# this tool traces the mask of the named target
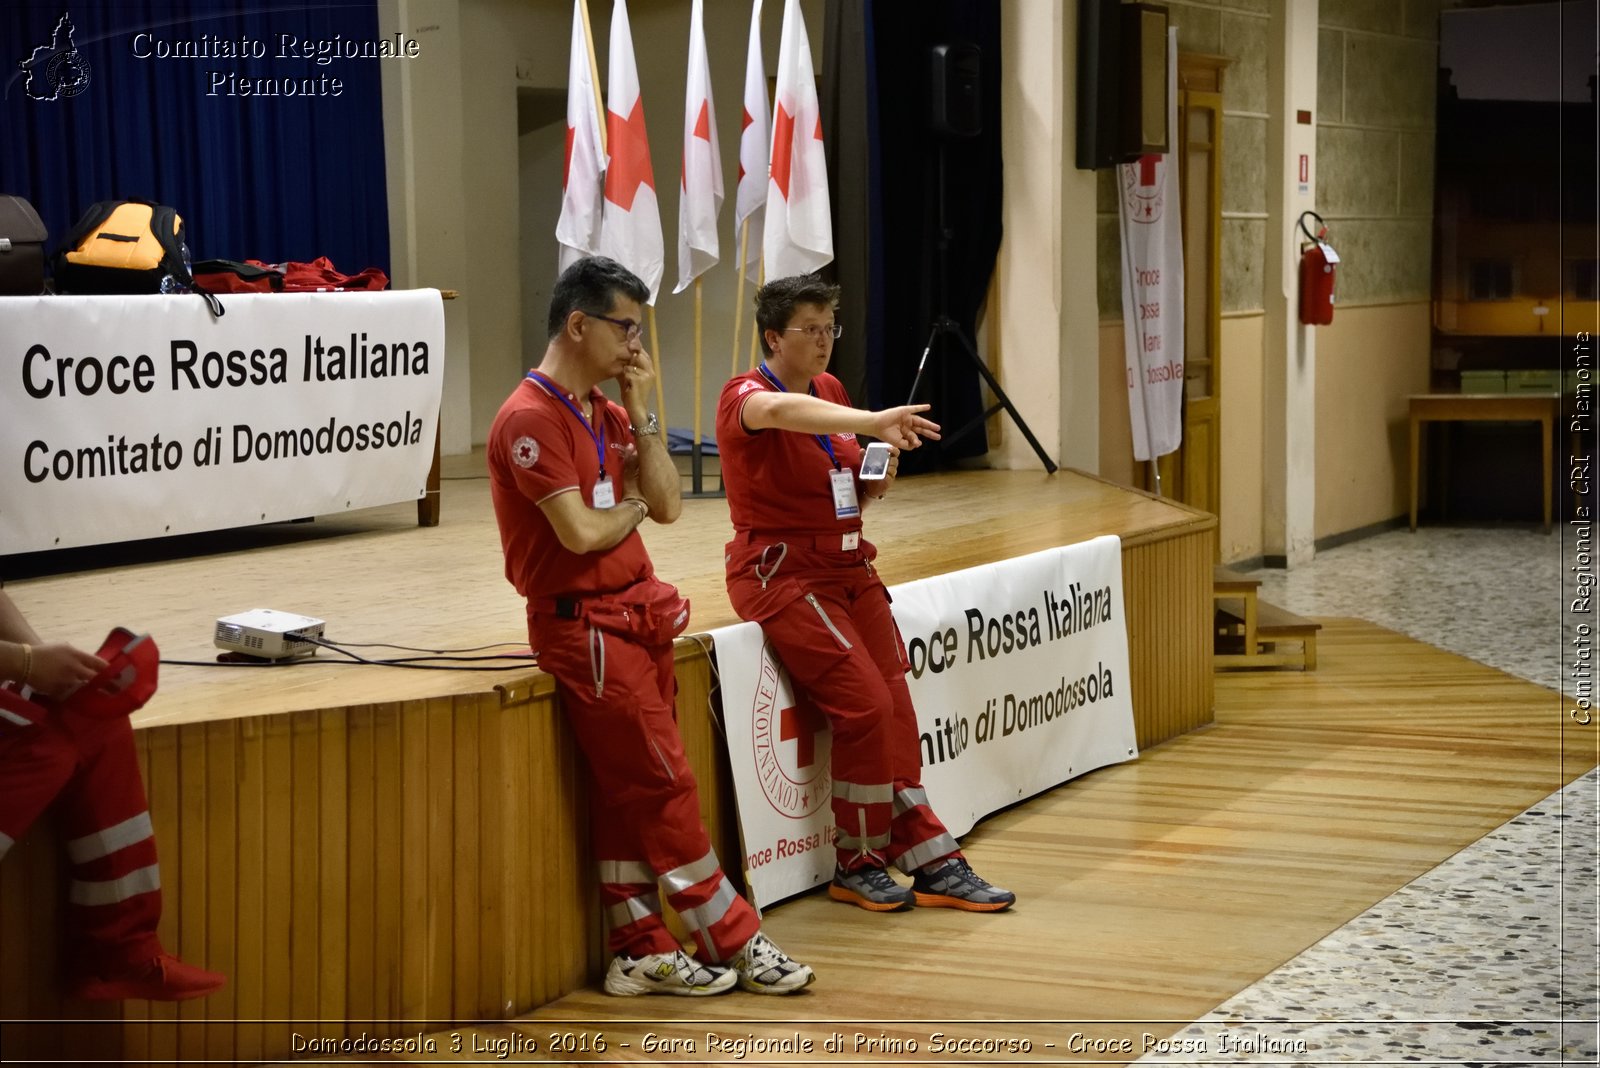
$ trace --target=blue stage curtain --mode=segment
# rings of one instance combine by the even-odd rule
[[[22,0],[0,6],[0,192],[24,196],[34,204],[50,231],[50,252],[91,203],[134,196],[173,206],[184,219],[193,259],[305,261],[324,255],[347,274],[372,265],[390,270],[380,74],[382,64],[409,60],[337,57],[323,63],[304,56],[304,42],[369,43],[379,40],[375,0],[333,5],[240,3],[223,0],[76,0],[63,4]],[[219,43],[260,45],[262,58],[182,58],[162,53]],[[70,55],[58,65],[55,86],[47,76],[53,36],[65,10],[71,21]],[[294,95],[229,95],[254,78],[294,84]],[[284,34],[298,43],[285,50]]]

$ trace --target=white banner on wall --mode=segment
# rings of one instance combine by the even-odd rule
[[[1184,297],[1181,212],[1178,161],[1184,134],[1178,128],[1176,93],[1177,30],[1171,29],[1168,41],[1168,132],[1170,151],[1163,155],[1147,155],[1119,167],[1122,294],[1127,378],[1134,458],[1141,463],[1173,452],[1181,445],[1185,357]]]
[[[1095,768],[1136,757],[1118,538],[1108,537],[893,587],[893,609],[912,664],[907,678],[919,721],[924,784],[934,811],[953,833],[961,836],[982,816]],[[729,753],[745,850],[744,865],[757,905],[766,905],[830,880],[834,863],[830,802],[830,733],[818,714],[795,701],[788,679],[753,622],[713,631]]]
[[[444,373],[444,322],[439,291],[224,295],[225,316],[213,320],[202,300],[175,295],[0,298],[0,554],[97,544],[328,514],[421,497],[431,463]]]

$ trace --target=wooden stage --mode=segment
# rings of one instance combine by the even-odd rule
[[[471,457],[445,457],[442,523],[419,529],[412,503],[295,523],[171,539],[173,550],[206,554],[156,558],[166,542],[70,551],[90,569],[24,580],[10,562],[33,572],[58,564],[44,554],[0,559],[0,575],[39,633],[95,647],[109,626],[121,624],[154,635],[166,660],[213,660],[212,627],[217,617],[255,608],[274,608],[325,619],[330,641],[388,642],[431,649],[527,642],[522,600],[504,578],[501,551],[480,450]],[[908,478],[867,511],[866,534],[881,550],[877,569],[889,586],[1107,534],[1120,534],[1127,548],[1204,536],[1215,529],[1215,517],[1073,472],[979,471]],[[312,663],[277,670],[163,667],[161,690],[134,723],[149,727],[490,692],[530,674],[517,667],[501,673],[424,672]],[[658,573],[692,601],[691,634],[738,622],[725,595],[722,550],[732,531],[723,499],[686,499],[682,519],[668,527],[646,522],[643,531]]]
[[[56,936],[64,883],[54,828],[36,828],[0,863],[0,1020],[104,1020],[91,1028],[66,1022],[4,1025],[7,1059],[255,1062],[289,1056],[293,1021],[363,1021],[368,1034],[409,1034],[458,1020],[509,1020],[592,984],[603,966],[603,936],[587,857],[581,769],[547,677],[524,665],[493,672],[427,672],[318,663],[260,669],[164,665],[159,695],[136,717],[167,899],[161,934],[170,949],[231,976],[228,989],[200,1003],[87,1005],[62,1000]],[[441,525],[418,529],[413,503],[293,524],[38,557],[0,558],[9,591],[41,633],[92,647],[112,624],[153,633],[166,659],[211,661],[214,619],[261,606],[326,618],[329,640],[441,649],[526,641],[521,602],[505,579],[480,455],[446,460]],[[1210,631],[1214,517],[1072,472],[980,471],[908,478],[868,511],[867,534],[880,547],[879,571],[890,585],[1113,533],[1121,536],[1133,703],[1141,749],[1212,722]],[[735,622],[722,586],[722,545],[731,532],[723,500],[689,500],[678,524],[645,528],[656,569],[692,599],[692,633]],[[730,790],[710,707],[713,684],[706,652],[688,639],[678,642],[679,717],[714,843],[731,866],[739,853]]]

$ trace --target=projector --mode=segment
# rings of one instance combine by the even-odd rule
[[[259,658],[276,660],[315,654],[317,646],[311,642],[290,635],[303,634],[316,638],[322,637],[325,624],[323,620],[297,614],[266,609],[255,609],[250,611],[217,618],[213,643],[219,648]]]

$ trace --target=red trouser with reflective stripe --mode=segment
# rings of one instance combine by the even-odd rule
[[[140,962],[162,952],[156,932],[161,910],[157,856],[131,727],[127,716],[101,718],[58,712],[31,726],[0,724],[0,857],[54,801],[71,863],[67,933],[79,960],[91,970]]]
[[[737,894],[718,863],[701,818],[696,780],[686,758],[676,722],[672,643],[649,646],[592,628],[584,621],[537,615],[530,622],[530,642],[539,652],[539,666],[556,679],[564,711],[591,771],[590,825],[594,856],[600,867],[600,896],[611,926],[610,951],[633,957],[678,949],[678,942],[661,920],[657,880],[696,941],[703,959],[716,963],[733,957],[758,930],[760,921],[753,907]]]
[[[957,844],[927,803],[920,784],[921,756],[918,723],[906,682],[904,653],[885,587],[868,565],[867,553],[790,549],[769,575],[777,554],[768,551],[761,573],[769,577],[765,591],[756,572],[761,545],[730,546],[728,581],[731,602],[743,618],[756,618],[799,692],[825,715],[832,732],[832,812],[835,820],[837,861],[847,869],[890,862],[907,871],[946,856],[960,855]]]

